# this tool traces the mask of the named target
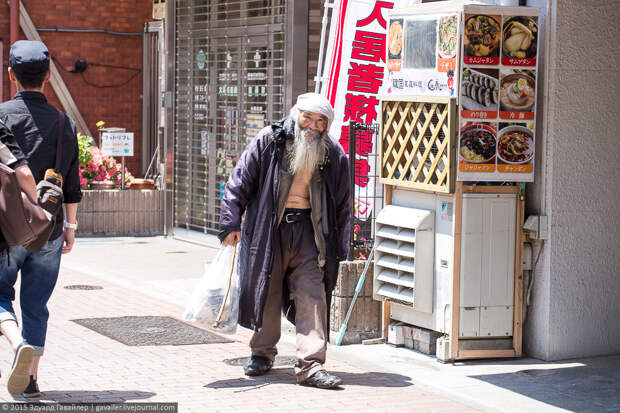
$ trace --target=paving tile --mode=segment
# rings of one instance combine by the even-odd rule
[[[179,307],[89,276],[84,273],[62,268],[58,285],[49,304],[50,317],[45,355],[40,364],[39,383],[43,393],[40,402],[114,402],[118,401],[145,402],[178,402],[180,412],[296,412],[347,412],[407,411],[470,412],[476,411],[446,398],[418,389],[404,376],[364,371],[356,367],[329,358],[325,368],[344,378],[345,384],[341,391],[328,391],[296,385],[292,367],[278,367],[264,377],[252,378],[244,377],[241,366],[228,366],[222,360],[248,356],[247,343],[252,332],[240,328],[234,336],[224,336],[233,342],[195,345],[130,347],[69,321],[75,319],[102,317],[145,316],[168,316],[180,319],[183,309]],[[0,366],[5,372],[9,370],[12,356],[6,340],[0,340]],[[27,401],[21,397],[13,398],[6,392],[6,373],[1,380],[0,401]],[[89,291],[65,289],[61,286],[74,284],[100,285],[104,289]],[[291,344],[282,343],[279,347],[279,355],[294,355],[296,350]]]

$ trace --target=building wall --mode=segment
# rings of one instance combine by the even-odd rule
[[[136,71],[89,66],[83,76],[58,69],[92,133],[96,133],[96,122],[105,120],[107,126],[122,127],[135,134],[135,156],[126,160],[127,165],[133,174],[140,174],[140,148],[142,123],[142,78],[141,73],[124,86],[116,88],[99,88],[87,84],[84,79],[93,84],[101,86],[117,85],[128,80]],[[149,20],[152,12],[152,0],[111,0],[104,2],[77,0],[22,0],[36,28],[80,29],[106,29],[111,31],[141,33],[145,22]],[[71,71],[76,60],[83,59],[87,62],[142,69],[142,36],[122,36],[99,33],[88,34],[84,33],[40,32],[40,36],[58,62]],[[0,7],[0,36],[4,44],[3,69],[3,96],[5,100],[11,97],[7,72],[9,43],[9,6],[4,2]],[[62,108],[50,86],[45,92],[51,104]],[[20,30],[21,39],[25,38]]]
[[[528,204],[531,213],[546,213],[550,220],[550,234],[539,261],[526,328],[526,351],[529,355],[547,360],[620,353],[620,255],[617,250],[620,244],[620,192],[616,187],[620,179],[618,132],[620,128],[617,100],[620,89],[620,44],[612,40],[620,37],[620,28],[616,23],[620,17],[620,7],[614,2],[599,0],[584,2],[577,0],[550,0],[551,4],[546,106],[543,110],[547,131],[542,137],[545,141],[541,148],[544,161],[537,170],[537,183],[529,187],[528,194],[535,202]],[[595,26],[596,30],[581,29]]]

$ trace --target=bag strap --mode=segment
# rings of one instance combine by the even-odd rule
[[[62,157],[62,140],[64,133],[65,113],[58,111],[59,116],[58,133],[57,143],[55,171],[60,174],[61,163]]]

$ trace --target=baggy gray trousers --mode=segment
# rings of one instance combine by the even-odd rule
[[[277,353],[276,346],[280,338],[281,330],[281,318],[283,286],[285,281],[296,309],[295,323],[296,327],[297,362],[295,369],[297,381],[301,382],[323,368],[327,344],[327,311],[323,271],[318,265],[318,254],[311,219],[291,223],[281,222],[276,233],[273,267],[263,317],[262,329],[254,333],[250,343],[252,356],[262,356],[274,360]]]

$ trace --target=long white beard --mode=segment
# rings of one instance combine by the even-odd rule
[[[302,128],[296,121],[295,130],[295,137],[294,144],[289,153],[289,162],[290,170],[294,175],[301,171],[313,173],[315,169],[323,159],[325,154],[325,150],[324,133],[320,133],[309,128]]]

